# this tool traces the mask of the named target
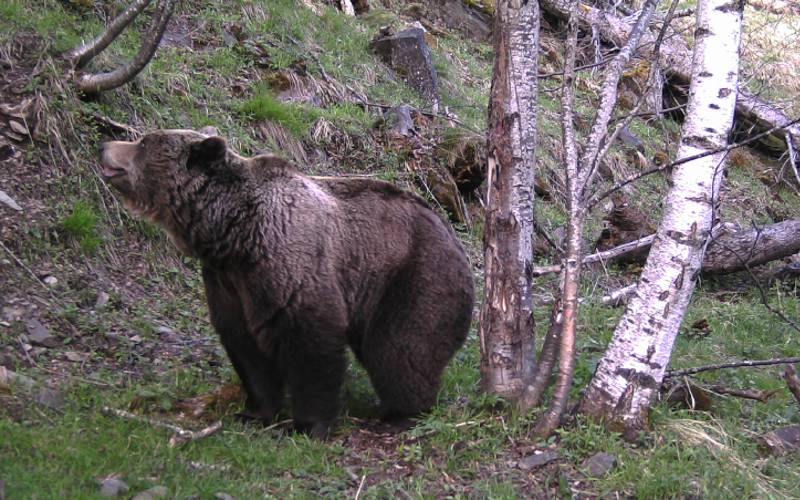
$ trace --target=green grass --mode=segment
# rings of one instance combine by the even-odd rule
[[[275,98],[268,89],[258,88],[254,96],[242,104],[241,109],[243,113],[259,120],[269,120],[280,123],[297,137],[303,137],[311,126],[321,114],[318,110],[298,104],[282,102]]]
[[[80,201],[74,205],[70,215],[65,218],[62,222],[62,226],[65,232],[71,237],[78,242],[82,250],[88,253],[94,252],[102,242],[102,238],[98,233],[98,225],[101,219],[92,206],[84,202]]]
[[[362,420],[375,414],[375,395],[363,370],[351,363],[343,396],[345,407],[336,439],[323,444],[277,430],[266,431],[235,423],[230,407],[211,415],[224,421],[223,432],[173,449],[168,446],[169,432],[149,425],[101,415],[103,405],[166,421],[177,421],[175,400],[210,391],[236,378],[208,322],[197,263],[178,257],[159,229],[127,217],[95,176],[95,144],[102,138],[88,117],[94,111],[143,129],[215,126],[245,155],[264,147],[252,120],[274,120],[315,147],[307,133],[320,118],[355,138],[370,137],[377,115],[351,103],[337,102],[324,107],[279,101],[266,86],[269,72],[301,66],[318,81],[324,72],[378,103],[422,105],[419,96],[383,68],[366,48],[379,26],[397,19],[396,13],[378,8],[362,18],[351,19],[327,7],[319,17],[290,0],[262,0],[247,3],[207,2],[199,9],[205,23],[197,29],[201,48],[161,47],[149,66],[129,85],[86,102],[74,98],[59,72],[46,68],[29,86],[48,99],[41,144],[47,144],[47,131],[56,126],[73,158],[54,165],[48,148],[27,150],[26,160],[60,177],[40,188],[42,202],[66,209],[46,212],[41,220],[22,221],[14,252],[34,269],[49,268],[59,277],[58,303],[43,313],[49,326],[73,348],[90,354],[86,366],[74,364],[64,371],[63,389],[69,401],[61,413],[36,405],[34,394],[15,387],[0,393],[0,473],[9,498],[90,498],[99,494],[96,478],[118,473],[137,492],[157,484],[167,486],[171,497],[211,497],[222,490],[238,498],[353,497],[364,476],[363,498],[413,497],[510,498],[533,496],[525,481],[547,486],[567,498],[583,460],[600,450],[617,454],[620,463],[605,478],[582,479],[581,487],[602,496],[630,495],[641,498],[765,496],[764,483],[775,489],[774,497],[800,497],[798,457],[763,458],[755,448],[758,432],[800,422],[799,413],[780,378],[780,367],[704,373],[698,380],[737,387],[779,391],[768,404],[719,397],[711,415],[658,406],[653,415],[654,432],[636,447],[582,419],[543,443],[528,435],[537,414],[517,415],[495,397],[479,392],[479,347],[475,329],[446,372],[438,404],[408,432],[354,449],[348,440],[364,431]],[[709,336],[682,335],[677,341],[672,366],[685,367],[738,359],[797,355],[797,334],[766,311],[753,291],[731,293],[730,281],[705,281],[699,289],[684,324],[706,318],[710,325]],[[491,49],[452,37],[442,37],[433,57],[442,79],[442,102],[472,128],[483,128],[491,67]],[[0,21],[13,29],[0,32],[0,43],[24,29],[54,41],[47,48],[49,55],[100,32],[102,27],[92,8],[53,0],[0,2]],[[590,303],[581,308],[579,346],[573,397],[587,383],[622,311]],[[351,149],[338,167],[344,172],[363,172],[396,182],[404,181],[406,155],[367,142],[363,149]],[[35,352],[35,368],[17,355],[24,322],[0,325],[0,354],[14,353],[14,369],[42,381],[57,379],[45,367],[63,367],[62,348]],[[540,170],[562,168],[557,149],[559,102],[549,94],[542,94]],[[517,450],[554,445],[563,458],[560,467],[527,473],[514,468]],[[729,181],[737,197],[750,196],[764,204],[766,189],[742,164],[731,170]],[[93,67],[106,69],[136,53],[140,36],[134,29],[112,45]],[[665,180],[653,175],[631,202],[656,215]],[[647,157],[667,146],[661,128],[636,121],[630,129],[646,142]],[[770,302],[791,317],[800,317],[796,288],[769,288]],[[561,204],[537,201],[537,215],[553,228],[566,222]],[[182,340],[175,352],[161,353],[158,326],[171,327]],[[477,220],[472,234],[459,234],[474,254],[479,254],[481,223]],[[228,45],[223,33],[236,24],[244,27],[245,43]],[[794,215],[796,198],[782,190],[778,207]],[[605,276],[591,273],[581,290],[592,295]],[[546,327],[547,307],[536,308],[539,339]],[[744,217],[764,212],[735,205],[727,214]],[[100,290],[112,296],[104,310],[93,310]],[[582,89],[579,110],[589,113],[588,90]],[[184,2],[177,15],[199,15]],[[589,225],[596,230],[603,211],[597,211]],[[111,386],[86,384],[88,378],[101,380]],[[106,334],[118,335],[116,343],[105,342]],[[38,284],[15,281],[17,289]],[[725,447],[701,440],[704,434]]]

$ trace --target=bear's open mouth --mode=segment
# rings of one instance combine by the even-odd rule
[[[108,181],[108,180],[122,176],[127,175],[127,173],[124,169],[112,166],[107,164],[104,161],[101,165],[101,174],[104,180]]]

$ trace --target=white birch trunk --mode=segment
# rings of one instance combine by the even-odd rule
[[[581,411],[602,419],[631,438],[648,425],[648,411],[658,391],[685,311],[694,288],[711,231],[723,170],[724,154],[717,154],[679,165],[672,174],[672,186],[667,196],[665,216],[658,231],[637,289],[615,331],[610,344],[581,403]],[[737,94],[739,51],[743,2],[728,0],[699,0],[688,112],[677,157],[686,157],[726,145],[732,124]]]
[[[482,362],[481,366],[483,390],[513,399],[518,397],[526,380],[531,377],[535,362],[535,351],[531,297],[532,267],[534,173],[535,157],[539,15],[538,2],[514,0],[500,0],[497,6],[494,38],[495,62],[489,110],[487,198],[487,209],[484,240],[485,264],[485,296],[482,310],[480,331]]]

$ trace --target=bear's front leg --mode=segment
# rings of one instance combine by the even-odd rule
[[[280,408],[283,390],[283,378],[279,355],[275,347],[269,352],[264,352],[258,345],[248,330],[242,305],[235,289],[222,274],[204,267],[203,276],[212,324],[217,332],[247,395],[245,410],[236,415],[245,420],[256,420],[271,424]]]
[[[330,435],[340,410],[341,388],[343,383],[346,366],[345,346],[337,336],[322,336],[312,339],[305,338],[301,335],[297,335],[288,342],[285,357],[282,361],[286,367],[292,406],[292,412],[295,430],[319,439],[327,439]]]

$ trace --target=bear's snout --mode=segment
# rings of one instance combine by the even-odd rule
[[[129,163],[131,151],[129,151],[128,143],[113,141],[115,142],[103,142],[98,146],[98,150],[100,158],[101,174],[105,181],[109,181],[113,179],[127,175],[129,170],[126,167]]]

